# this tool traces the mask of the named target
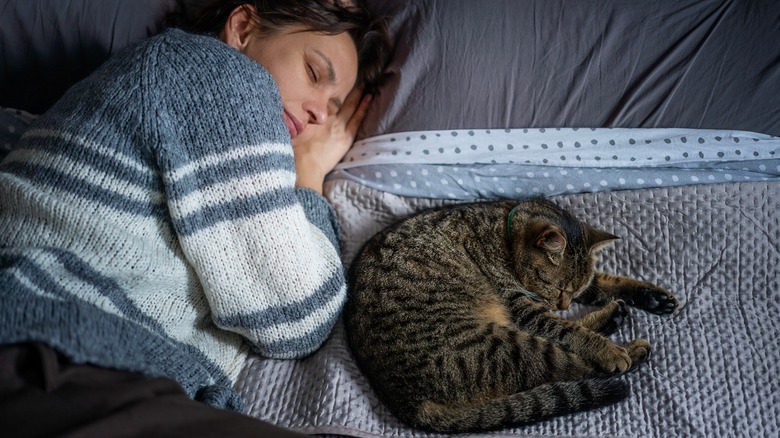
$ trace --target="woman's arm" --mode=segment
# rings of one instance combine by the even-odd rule
[[[296,188],[295,162],[286,127],[282,121],[278,92],[270,76],[257,64],[217,40],[173,32],[156,56],[150,56],[145,89],[145,125],[149,127],[165,187],[168,207],[180,247],[196,273],[203,291],[210,307],[213,321],[221,328],[241,334],[263,355],[280,358],[297,358],[312,353],[326,339],[344,304],[346,289],[330,207],[321,196]],[[306,216],[320,223],[315,225]]]

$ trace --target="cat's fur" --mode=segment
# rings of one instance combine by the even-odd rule
[[[350,294],[344,315],[349,343],[357,362],[381,400],[403,422],[420,429],[447,433],[498,429],[613,403],[628,396],[628,384],[622,379],[610,378],[611,374],[626,372],[648,355],[651,344],[642,338],[620,347],[606,337],[620,326],[627,315],[626,303],[657,314],[671,314],[679,305],[673,294],[653,284],[594,271],[594,252],[617,237],[586,225],[550,201],[539,198],[519,202],[501,201],[455,205],[422,212],[379,233],[364,245],[349,271]],[[567,308],[572,300],[604,306],[574,322],[561,317],[552,310]]]

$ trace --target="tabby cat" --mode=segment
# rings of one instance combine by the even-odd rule
[[[348,341],[358,364],[379,397],[397,418],[410,426],[429,431],[448,433],[494,430],[617,402],[628,395],[628,383],[609,376],[632,369],[650,353],[650,343],[642,338],[619,347],[606,337],[617,329],[628,315],[626,304],[657,314],[673,314],[679,303],[671,293],[653,284],[594,271],[594,252],[618,237],[592,228],[547,199],[537,198],[523,201],[491,201],[438,208],[419,213],[377,234],[365,244],[349,269],[350,293],[345,313]],[[576,321],[564,319],[552,310],[567,309],[572,300],[601,307]]]

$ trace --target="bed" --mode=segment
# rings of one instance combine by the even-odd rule
[[[660,1],[606,0],[592,3],[561,0],[369,0],[370,7],[390,16],[395,52],[379,95],[374,101],[354,147],[328,179],[324,190],[339,216],[343,260],[347,267],[364,241],[384,227],[423,208],[477,199],[518,198],[543,195],[622,239],[599,257],[602,269],[655,282],[675,292],[682,305],[671,318],[634,311],[615,339],[647,337],[655,348],[649,361],[625,377],[633,387],[629,399],[613,406],[489,434],[534,437],[652,437],[777,436],[780,426],[780,140],[780,5],[774,1]],[[10,148],[18,135],[62,90],[120,48],[159,31],[175,1],[119,2],[67,2],[67,6],[44,6],[42,1],[8,2],[3,6],[2,44],[0,146]],[[380,403],[354,363],[339,322],[324,347],[304,361],[282,361],[250,356],[237,387],[253,416],[303,433],[325,435],[426,437],[431,435],[401,425]],[[57,71],[62,82],[41,88],[37,82]],[[111,28],[83,28],[98,18],[115,25]]]

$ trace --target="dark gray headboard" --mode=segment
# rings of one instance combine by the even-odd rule
[[[175,8],[176,0],[80,0],[58,1],[34,0],[6,0],[0,6],[0,106],[22,109],[34,113],[39,113],[49,107],[71,85],[91,72],[113,53],[158,32],[167,13]]]

